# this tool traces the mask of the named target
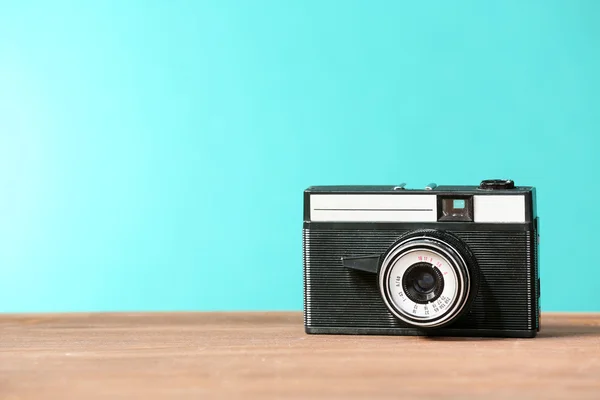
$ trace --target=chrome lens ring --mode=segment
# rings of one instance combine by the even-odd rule
[[[410,237],[395,244],[385,255],[379,271],[379,286],[382,297],[387,307],[395,317],[415,327],[431,328],[444,326],[448,324],[461,314],[469,300],[472,287],[472,278],[465,258],[459,250],[444,240],[427,235]],[[427,263],[436,270],[437,276],[443,277],[443,291],[438,296],[427,302],[415,301],[408,294],[404,283],[406,273],[413,265]]]

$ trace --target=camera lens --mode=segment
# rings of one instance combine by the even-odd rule
[[[420,304],[431,302],[436,300],[441,294],[444,288],[444,281],[442,275],[432,264],[425,262],[419,262],[409,267],[404,274],[403,279],[403,287],[409,299]]]
[[[459,238],[448,232],[429,230],[420,230],[408,233],[397,240],[384,255],[378,273],[379,288],[384,302],[388,309],[395,317],[412,326],[423,328],[436,328],[448,325],[455,321],[468,310],[478,290],[478,268],[476,260],[466,245]]]

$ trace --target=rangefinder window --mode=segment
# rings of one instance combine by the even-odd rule
[[[438,196],[438,210],[440,210],[438,217],[438,221],[467,221],[465,222],[473,221],[473,201],[472,196]]]

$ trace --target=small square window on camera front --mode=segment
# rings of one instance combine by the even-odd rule
[[[447,196],[441,196],[438,198],[439,216],[438,221],[473,221],[473,209],[472,196],[463,196],[459,197]]]

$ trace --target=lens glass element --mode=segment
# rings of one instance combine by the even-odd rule
[[[417,262],[409,267],[404,274],[402,281],[404,290],[409,299],[417,303],[423,304],[434,301],[442,294],[444,287],[444,280],[441,272],[429,262]]]
[[[430,273],[426,272],[424,272],[418,277],[414,287],[415,287],[415,289],[421,293],[428,293],[432,291],[435,283],[435,278]]]

